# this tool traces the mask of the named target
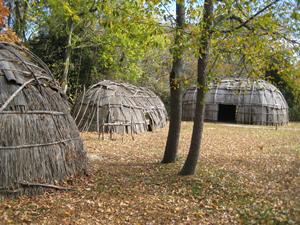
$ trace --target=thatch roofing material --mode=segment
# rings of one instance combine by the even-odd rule
[[[132,128],[135,133],[147,131],[147,120],[146,116],[148,115],[154,128],[157,129],[166,126],[167,113],[163,103],[153,92],[146,88],[140,87],[125,83],[116,82],[105,80],[92,86],[75,103],[73,111],[73,116],[80,131],[101,131],[103,124],[125,124],[132,123],[134,127],[126,126],[125,132],[130,133]],[[122,133],[124,128],[120,126],[107,126],[104,131],[108,132],[110,128],[117,133]]]
[[[246,124],[269,125],[277,125],[275,124],[283,125],[287,124],[289,120],[288,115],[288,105],[282,93],[273,85],[266,81],[262,80],[238,79],[225,79],[219,82],[211,83],[209,86],[211,90],[206,93],[205,106],[205,121],[218,121],[219,106],[220,104],[227,105],[237,105],[237,123]],[[194,115],[197,92],[196,86],[193,86],[185,91],[183,95],[183,107],[182,120],[193,120]]]
[[[56,181],[61,182],[67,181],[67,177],[81,172],[88,169],[88,162],[82,141],[75,123],[68,111],[68,105],[60,88],[47,67],[41,60],[32,53],[27,50],[15,45],[3,42],[0,42],[0,199],[13,196],[19,196],[25,194],[30,195],[43,190],[40,188],[33,188],[20,186],[16,182],[38,182],[52,184]]]

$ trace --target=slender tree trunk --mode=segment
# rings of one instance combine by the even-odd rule
[[[177,50],[173,52],[173,60],[172,70],[170,74],[170,95],[171,93],[170,101],[170,105],[171,109],[170,114],[170,119],[168,136],[163,159],[161,163],[174,163],[177,159],[177,154],[179,142],[180,133],[181,125],[182,97],[182,73],[184,64],[182,55],[183,53],[183,48],[180,44],[183,40],[183,33],[185,29],[185,0],[181,0],[181,2],[176,4],[176,28],[175,45],[180,46]]]
[[[27,15],[28,5],[28,1],[24,1],[23,10],[24,10],[22,18],[22,32],[25,43],[27,41],[26,32],[26,23]]]
[[[198,83],[197,94],[196,109],[195,113],[193,130],[191,143],[188,155],[184,165],[179,174],[184,175],[190,175],[194,174],[196,168],[200,150],[203,128],[204,114],[204,110],[205,90],[207,87],[206,81],[207,71],[207,67],[209,56],[210,45],[211,39],[211,29],[213,14],[213,0],[205,0],[204,5],[204,23],[203,30],[201,38],[201,45],[199,50],[198,67],[198,77],[197,81]]]
[[[15,19],[13,27],[15,32],[19,38],[20,37],[22,36],[21,31],[21,19],[20,10],[21,6],[20,8],[20,4],[19,0],[16,0],[15,3]]]
[[[71,49],[72,40],[72,36],[74,25],[74,23],[70,17],[70,21],[68,25],[69,30],[68,30],[66,50],[65,51],[64,68],[63,75],[61,80],[61,84],[63,92],[66,94],[68,86],[68,76],[70,61],[71,56],[71,52],[72,48]]]
[[[28,5],[28,1],[23,1],[15,0],[14,2],[15,6],[14,11],[15,11],[15,15],[14,28],[15,33],[16,31],[17,36],[21,38],[25,43],[26,41],[26,24]]]
[[[11,13],[10,13],[7,19],[7,24],[10,28],[11,27],[12,15],[12,13]],[[9,10],[10,12],[14,11],[12,9],[12,3],[10,2],[5,2],[5,3]]]

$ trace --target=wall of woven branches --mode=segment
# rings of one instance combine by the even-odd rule
[[[167,114],[164,104],[158,96],[152,91],[146,88],[134,86],[130,84],[105,80],[92,86],[75,102],[72,114],[80,131],[84,132],[89,131],[95,131],[100,132],[104,129],[104,132],[124,133],[137,133],[147,131],[149,128],[149,123],[155,130],[166,126]]]
[[[228,121],[243,124],[268,125],[286,125],[289,121],[288,105],[283,95],[275,86],[264,80],[238,79],[224,79],[224,80],[212,83],[209,85],[210,91],[206,93],[205,110],[205,121],[210,121],[214,122],[221,121],[227,122]],[[193,120],[196,106],[197,89],[196,86],[192,86],[183,92],[182,120]]]
[[[66,182],[69,177],[82,174],[88,170],[88,161],[84,147],[79,132],[73,119],[68,111],[68,104],[60,88],[48,68],[39,58],[29,51],[21,47],[8,43],[0,42],[0,199],[19,196],[24,194],[31,195],[45,191],[45,186],[29,185],[24,185],[24,183],[29,183],[50,184]]]

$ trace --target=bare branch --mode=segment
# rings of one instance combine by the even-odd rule
[[[169,11],[165,5],[161,2],[160,3],[166,10],[169,14],[173,20],[173,22],[177,23],[176,22],[176,20],[173,16]]]
[[[25,186],[39,186],[44,187],[57,189],[62,190],[76,190],[78,189],[71,188],[61,187],[54,185],[47,184],[35,183],[19,182],[15,182],[15,183]]]
[[[236,3],[236,4],[239,10],[243,15],[245,17],[247,17],[240,7],[240,6],[237,0]]]
[[[240,25],[232,29],[235,30],[240,29],[240,28],[245,26],[246,24],[252,20],[261,13],[266,10],[273,5],[282,0],[275,0],[275,1],[271,3],[262,9],[257,12],[257,13],[250,17],[250,18]]]
[[[247,25],[246,21],[243,21],[243,19],[237,16],[233,15],[229,18],[235,20],[241,23],[240,27],[241,25],[249,30],[253,30],[254,28],[248,25]],[[237,28],[232,28],[235,29]]]
[[[217,26],[220,22],[229,17],[229,15],[227,14],[223,14],[215,18],[213,27]]]
[[[243,26],[249,30],[253,30],[254,28],[246,24],[244,20],[241,18],[235,15],[230,15],[232,16],[226,15],[220,15],[222,16],[218,16],[214,21],[214,25],[213,28],[215,28],[219,23],[225,19],[230,19],[238,21],[240,24],[244,24]],[[225,33],[229,33],[233,31],[234,30],[236,29],[234,27],[233,29],[225,30],[220,30],[219,32]]]
[[[275,1],[266,6],[262,9],[260,10],[252,16],[247,20],[245,21],[241,18],[237,16],[233,15],[232,15],[229,17],[227,17],[223,15],[221,15],[219,19],[217,16],[216,20],[216,24],[227,18],[229,18],[237,21],[241,24],[238,26],[228,30],[223,30],[219,32],[225,33],[229,33],[239,29],[243,27],[247,28],[249,30],[253,30],[253,27],[246,25],[257,16],[269,8],[273,5],[282,0],[275,0]],[[243,13],[239,7],[238,7],[242,13]]]

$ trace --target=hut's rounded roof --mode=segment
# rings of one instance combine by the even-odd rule
[[[284,97],[278,88],[277,88],[272,84],[267,81],[260,79],[247,79],[237,78],[235,79],[224,79],[220,81],[216,81],[209,84],[210,91],[207,92],[205,102],[208,103],[240,103],[241,104],[246,101],[241,101],[241,98],[246,98],[253,105],[268,105],[269,107],[273,107],[282,109],[288,108],[288,105]],[[197,93],[197,87],[195,85],[185,90],[183,97],[183,101],[195,101],[196,97],[195,93]],[[252,92],[256,92],[255,99],[253,96]],[[224,97],[225,92],[227,96]],[[250,98],[252,93],[252,99]]]
[[[104,123],[134,123],[136,128],[134,132],[141,132],[147,130],[146,125],[146,120],[145,115],[148,115],[152,121],[154,128],[160,128],[165,126],[166,124],[167,113],[164,105],[160,98],[152,91],[146,88],[137,86],[130,84],[107,80],[104,80],[90,87],[76,102],[74,106],[73,115],[80,131],[94,131],[99,130],[99,126]]]
[[[205,120],[216,121],[218,116],[216,112],[219,110],[218,105],[234,105],[238,106],[240,115],[243,114],[243,118],[248,117],[247,121],[256,121],[255,123],[270,124],[272,119],[272,124],[278,123],[285,124],[288,122],[288,105],[282,93],[272,84],[267,81],[259,79],[246,79],[238,78],[234,79],[224,79],[220,81],[216,81],[209,84],[210,90],[206,93],[205,104],[206,109]],[[194,116],[187,112],[193,108],[190,106],[196,103],[197,89],[196,85],[190,88],[186,89],[183,95],[183,119]],[[251,118],[260,113],[262,114],[255,119]],[[270,122],[265,122],[266,119]]]
[[[75,123],[68,111],[69,107],[63,93],[48,68],[39,58],[29,51],[19,46],[4,42],[0,42],[0,158],[0,197],[4,198],[11,195],[12,192],[16,196],[24,194],[32,194],[36,192],[35,188],[24,188],[19,182],[35,182],[52,183],[55,181],[62,182],[66,181],[68,176],[75,174],[87,169],[88,163],[85,150],[77,128]],[[17,191],[11,191],[14,187]]]

